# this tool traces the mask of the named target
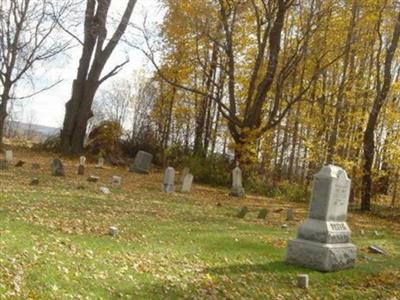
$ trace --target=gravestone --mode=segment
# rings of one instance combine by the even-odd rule
[[[104,158],[100,156],[98,159],[97,163],[95,167],[101,169],[104,167]]]
[[[122,178],[118,176],[113,176],[112,179],[112,186],[115,187],[120,187],[122,183]]]
[[[309,217],[299,226],[297,238],[289,241],[286,256],[286,261],[291,264],[297,265],[316,270],[325,272],[329,272],[354,267],[356,258],[356,248],[350,241],[351,232],[346,222],[351,182],[344,170],[337,166],[329,165],[323,167],[314,177],[314,183],[311,201]]]
[[[99,181],[100,178],[97,176],[92,175],[88,177],[87,180],[89,182],[95,183]]]
[[[290,221],[294,220],[294,212],[292,208],[288,208],[290,209],[287,209],[287,216],[286,221]]]
[[[7,170],[8,168],[8,164],[6,160],[0,160],[0,170]]]
[[[86,164],[86,157],[85,156],[81,156],[79,161],[79,165],[85,166]]]
[[[8,163],[12,162],[13,158],[13,151],[11,150],[6,150],[5,153],[5,159]]]
[[[306,274],[299,274],[297,277],[297,287],[305,289],[308,289],[309,287],[309,276]]]
[[[130,167],[129,171],[132,172],[143,174],[147,174],[152,162],[153,156],[152,154],[143,151],[139,151],[136,155],[134,162],[134,164]]]
[[[110,195],[111,193],[112,192],[108,189],[110,188],[104,187],[100,187],[99,189],[100,193],[107,195]]]
[[[40,164],[36,163],[33,163],[31,167],[33,171],[34,170],[39,170],[40,168]]]
[[[167,167],[164,174],[163,187],[163,191],[169,193],[170,193],[175,191],[174,178],[175,180],[175,172],[174,168],[170,167]]]
[[[78,167],[77,172],[78,175],[84,175],[85,171],[85,166],[80,164]]]
[[[249,209],[245,206],[244,208],[243,206],[237,215],[238,218],[244,218],[249,211]]]
[[[231,190],[230,195],[236,197],[243,197],[245,196],[245,192],[242,183],[242,172],[237,163],[237,165],[232,172],[232,186]]]
[[[261,209],[259,212],[258,217],[256,218],[261,219],[266,219],[268,212],[268,210],[266,209]]]
[[[31,183],[29,184],[34,186],[35,185],[39,185],[39,179],[37,178],[32,178],[30,182]]]
[[[180,181],[183,186],[183,184],[184,180],[186,175],[190,173],[190,169],[187,167],[185,167],[182,171],[181,175],[181,179]]]
[[[65,171],[64,166],[61,161],[60,159],[54,159],[51,165],[51,173],[53,176],[64,177],[65,175]]]
[[[194,177],[192,174],[188,173],[189,174],[186,174],[184,178],[183,177],[181,192],[184,193],[190,193],[191,191],[193,181]]]
[[[113,226],[110,226],[109,229],[109,234],[110,236],[115,237],[117,236],[119,232],[117,227]]]

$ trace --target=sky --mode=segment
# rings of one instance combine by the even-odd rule
[[[66,53],[52,61],[36,67],[31,82],[18,88],[18,96],[24,96],[23,92],[29,95],[34,90],[39,90],[56,82],[62,79],[62,82],[50,89],[28,99],[19,100],[15,107],[15,112],[16,118],[20,121],[53,127],[61,127],[63,121],[65,110],[65,104],[69,99],[73,80],[76,75],[81,48],[77,45]],[[105,68],[103,74],[105,74],[116,65],[123,62],[129,57],[129,63],[125,65],[121,72],[101,85],[100,88],[105,88],[121,78],[126,79],[131,78],[135,70],[146,69],[150,71],[152,70],[150,62],[146,58],[139,50],[135,50],[125,45],[120,43],[114,51]],[[145,15],[149,26],[162,22],[163,13],[158,0],[138,0],[130,21],[139,26],[143,24]],[[117,16],[122,13],[126,5],[126,1],[118,0],[113,0],[109,16]],[[131,33],[127,33],[124,38],[134,38]]]

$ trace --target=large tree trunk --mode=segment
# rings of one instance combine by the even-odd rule
[[[393,59],[398,46],[398,43],[400,35],[400,13],[398,13],[395,23],[393,35],[389,46],[386,51],[384,66],[383,81],[382,86],[377,88],[377,94],[375,98],[371,112],[370,112],[366,129],[364,133],[364,162],[363,169],[362,188],[361,211],[369,211],[371,208],[372,184],[372,177],[371,175],[375,149],[374,133],[378,122],[378,118],[382,107],[384,104],[390,89],[392,78],[391,72]]]

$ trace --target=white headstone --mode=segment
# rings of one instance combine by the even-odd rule
[[[356,247],[350,243],[351,232],[346,222],[351,182],[344,170],[337,166],[329,165],[322,168],[321,171],[314,176],[314,183],[311,201],[309,217],[299,226],[297,239],[289,241],[286,257],[286,261],[292,264],[298,265],[321,271],[333,271],[353,267],[355,263],[356,255]]]
[[[122,178],[118,176],[113,176],[112,179],[112,185],[113,187],[117,187],[121,186],[122,182]]]
[[[86,162],[86,157],[85,156],[81,156],[80,159],[80,163],[78,163],[82,166],[85,166]]]
[[[174,168],[170,167],[167,167],[165,171],[163,183],[163,188],[164,192],[174,192],[175,190],[174,179],[175,181],[175,172]]]
[[[236,197],[241,197],[245,196],[245,193],[242,182],[242,170],[238,167],[240,166],[237,166],[233,169],[232,174],[232,186],[230,195]]]
[[[188,175],[187,173],[183,179],[181,191],[182,192],[190,193],[193,181],[194,176],[192,174],[188,173]]]
[[[11,150],[6,150],[5,153],[5,160],[9,163],[13,161],[13,151]]]
[[[107,195],[111,194],[111,191],[106,187],[100,187],[99,190],[100,192],[106,195]]]
[[[96,165],[96,168],[103,168],[104,166],[104,159],[103,157],[99,157]]]

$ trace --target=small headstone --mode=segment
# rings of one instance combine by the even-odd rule
[[[94,183],[98,182],[100,178],[98,176],[94,176],[92,175],[88,177],[87,180],[88,182],[92,182]]]
[[[107,187],[100,187],[99,190],[102,194],[108,195],[112,193],[111,192]]]
[[[112,186],[115,187],[120,187],[122,183],[122,178],[119,176],[113,176],[112,179]]]
[[[182,170],[181,175],[181,179],[180,181],[183,186],[183,184],[184,180],[186,175],[190,173],[190,169],[187,167],[186,167]]]
[[[109,229],[109,234],[110,236],[115,237],[117,236],[119,232],[117,227],[113,226],[110,226]]]
[[[54,159],[51,165],[51,174],[54,176],[64,177],[65,176],[65,172],[64,165],[62,163],[60,159]]]
[[[299,226],[297,238],[289,241],[286,256],[286,260],[288,263],[320,271],[327,272],[335,271],[354,267],[357,254],[357,249],[351,242],[350,236],[351,234],[349,227],[346,222],[349,200],[351,182],[346,173],[342,168],[332,165],[326,165],[314,177],[314,182],[310,208],[309,217]]]
[[[8,164],[6,160],[0,160],[0,170],[7,170],[8,168]]]
[[[33,163],[31,167],[33,171],[34,170],[39,170],[41,168],[40,164],[36,163]]]
[[[85,166],[86,164],[86,157],[85,156],[81,156],[79,161],[79,165]]]
[[[100,156],[98,159],[96,166],[96,168],[102,169],[104,166],[104,158]]]
[[[24,161],[20,160],[16,163],[15,167],[21,167],[26,163]]]
[[[307,289],[309,288],[309,276],[306,274],[299,274],[297,277],[297,286],[298,288]]]
[[[39,179],[37,178],[32,178],[30,184],[30,185],[34,186],[39,184]]]
[[[193,177],[194,178],[192,174],[188,173],[188,175],[187,173],[183,179],[181,191],[183,193],[190,193],[191,191],[193,181]]]
[[[175,177],[175,172],[174,168],[170,167],[167,167],[164,174],[163,187],[163,191],[168,193],[175,192],[175,187],[174,183]]]
[[[148,171],[151,165],[153,157],[153,155],[144,151],[139,151],[136,155],[134,162],[134,163],[129,169],[130,172],[133,172],[143,174],[148,174]]]
[[[261,219],[266,219],[268,212],[268,210],[266,209],[261,209],[259,212],[258,217],[256,218]]]
[[[288,228],[288,225],[287,224],[283,224],[281,227],[281,228],[286,229]]]
[[[293,209],[289,208],[287,211],[287,216],[286,221],[290,221],[294,220],[294,216]]]
[[[77,172],[78,175],[84,175],[85,171],[85,166],[80,164],[78,167]]]
[[[249,209],[245,206],[246,207],[242,207],[237,216],[239,218],[244,218],[249,211]]]
[[[11,150],[6,150],[5,153],[5,160],[9,163],[11,163],[13,160],[13,151]]]
[[[365,235],[365,231],[363,230],[361,230],[360,233],[363,237]]]
[[[380,254],[385,254],[385,251],[381,248],[377,246],[371,245],[373,246],[369,246],[368,248],[371,253]]]
[[[377,231],[374,231],[374,235],[377,237],[381,236],[379,235],[381,234]]]
[[[243,197],[245,196],[245,192],[242,183],[242,172],[237,163],[237,165],[232,172],[232,186],[231,190],[230,195],[236,197]]]

